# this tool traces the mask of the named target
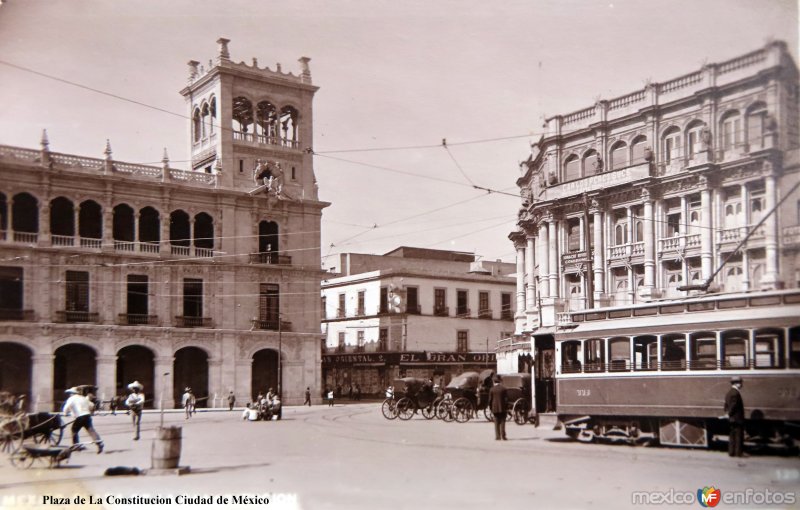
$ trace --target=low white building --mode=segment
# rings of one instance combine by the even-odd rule
[[[509,263],[476,261],[473,254],[439,250],[401,247],[384,255],[341,254],[340,272],[322,282],[323,315],[322,326],[325,339],[322,356],[323,382],[330,388],[342,387],[344,392],[357,384],[363,394],[378,393],[395,378],[405,376],[430,377],[445,385],[453,375],[464,371],[495,367],[494,351],[497,341],[513,335],[514,299],[514,265]]]

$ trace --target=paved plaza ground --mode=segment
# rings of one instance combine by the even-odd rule
[[[43,496],[125,496],[148,495],[161,497],[239,495],[272,495],[267,508],[340,509],[381,509],[610,508],[631,507],[633,491],[692,492],[709,484],[724,491],[798,491],[800,487],[800,462],[797,457],[756,456],[736,461],[723,452],[576,443],[565,438],[562,431],[553,431],[553,418],[546,418],[541,427],[508,425],[509,442],[494,441],[493,425],[482,419],[463,424],[427,421],[418,416],[408,422],[384,420],[376,403],[286,408],[281,422],[242,422],[240,412],[202,412],[187,421],[180,413],[166,413],[166,423],[184,426],[181,464],[191,466],[190,475],[103,477],[104,470],[111,466],[149,467],[152,440],[159,417],[156,413],[144,414],[142,440],[133,442],[127,415],[95,417],[95,423],[106,444],[106,452],[98,456],[93,449],[75,453],[65,467],[49,470],[40,465],[28,470],[17,470],[3,458],[0,467],[0,508],[83,508],[79,505],[42,504]],[[120,505],[113,508],[165,508],[161,505]],[[112,508],[104,504],[84,508]],[[239,507],[256,509],[258,503]],[[192,507],[174,504],[168,508]]]

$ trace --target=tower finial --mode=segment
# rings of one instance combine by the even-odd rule
[[[108,139],[107,138],[104,153],[108,161],[112,160],[112,150],[110,144],[110,140]]]
[[[41,149],[44,151],[49,151],[49,141],[46,129],[43,129],[40,144],[41,142]]]
[[[195,80],[198,76],[199,72],[199,62],[194,60],[190,60],[188,63],[189,69],[189,78],[190,82]]]
[[[168,168],[169,166],[169,159],[168,154],[166,146],[163,151],[162,163],[164,168]]]
[[[230,60],[230,55],[228,47],[229,39],[224,38],[220,38],[216,41],[219,46],[219,50],[218,59],[219,61],[226,60]]]
[[[301,65],[301,80],[307,83],[311,83],[311,74],[309,66],[310,58],[306,57],[302,57],[298,59]]]

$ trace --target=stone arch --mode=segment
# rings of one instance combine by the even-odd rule
[[[232,127],[234,132],[245,133],[250,132],[250,127],[254,121],[253,105],[251,99],[241,95],[236,97],[232,101]]]
[[[23,407],[25,411],[30,409],[32,404],[32,360],[34,353],[32,349],[17,339],[9,341],[0,340],[0,388],[11,393],[16,396],[24,395],[26,403]]]
[[[71,387],[81,385],[96,385],[98,351],[86,343],[80,342],[68,342],[54,350],[53,387],[53,401],[56,409],[60,409],[66,398],[65,390]]]
[[[98,239],[102,239],[103,235],[103,227],[102,206],[93,200],[86,200],[80,203],[79,216],[79,235],[81,238]]]
[[[170,227],[169,231],[170,237],[170,244],[177,246],[190,246],[191,242],[191,238],[190,217],[188,213],[180,209],[170,212]]]
[[[139,241],[143,242],[158,243],[160,240],[160,214],[158,210],[151,206],[147,206],[139,210],[139,228],[138,237]]]
[[[262,348],[254,351],[248,358],[252,360],[251,381],[251,397],[254,399],[259,392],[266,393],[269,388],[273,388],[276,392],[278,389],[279,353],[277,349],[271,348]]]
[[[186,387],[191,387],[197,401],[197,408],[208,407],[209,391],[208,385],[209,379],[209,354],[206,349],[193,345],[189,345],[175,350],[173,365],[173,396],[176,406],[181,406],[181,397]]]
[[[10,229],[16,232],[34,233],[38,233],[39,229],[39,212],[38,208],[39,200],[32,194],[26,192],[22,192],[13,196],[12,201],[12,218],[13,224]]]
[[[205,212],[200,212],[194,216],[194,237],[193,242],[196,247],[213,249],[214,245],[214,220],[212,216]]]
[[[134,344],[120,348],[117,352],[116,371],[116,395],[124,395],[128,393],[127,385],[135,380],[140,382],[144,387],[145,400],[145,408],[153,408],[155,400],[154,390],[155,386],[155,363],[156,351],[146,346]]]
[[[131,242],[135,241],[134,214],[134,208],[126,203],[119,203],[113,209],[113,239],[118,241]]]
[[[73,201],[63,196],[59,196],[50,201],[50,231],[52,235],[74,237],[75,235],[75,207]]]

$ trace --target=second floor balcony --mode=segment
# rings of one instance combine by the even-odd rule
[[[95,323],[99,321],[99,313],[95,312],[66,310],[60,310],[56,312],[55,322],[64,323]]]
[[[292,257],[290,256],[281,254],[277,252],[262,252],[258,253],[250,253],[250,264],[261,264],[284,265],[292,265]]]
[[[149,326],[153,326],[158,325],[158,315],[140,314],[127,314],[118,314],[117,323],[118,325],[129,326],[138,326],[142,325]]]
[[[281,321],[277,319],[253,319],[251,322],[254,329],[275,331],[288,332],[292,331],[292,323],[288,321]]]
[[[174,326],[181,328],[213,328],[213,322],[210,317],[179,316],[178,316],[174,316]]]
[[[0,308],[0,321],[34,321],[34,314],[33,310],[14,309],[4,308]]]

